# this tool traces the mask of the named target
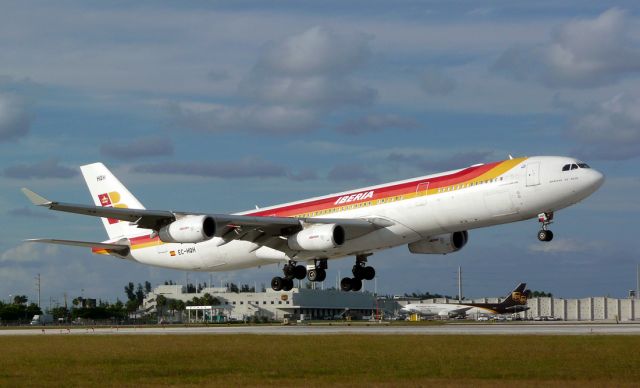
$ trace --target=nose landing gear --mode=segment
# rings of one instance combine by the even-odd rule
[[[548,230],[548,227],[553,221],[554,212],[547,212],[538,214],[538,219],[541,224],[541,228],[537,235],[539,240],[539,241],[548,242],[553,239],[553,232],[550,230]]]

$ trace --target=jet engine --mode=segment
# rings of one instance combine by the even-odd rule
[[[197,243],[209,240],[214,236],[216,229],[216,225],[215,221],[212,217],[203,215],[187,215],[158,230],[158,235],[161,241],[171,243]]]
[[[331,249],[343,244],[345,240],[345,232],[342,226],[334,224],[317,224],[306,228],[288,238],[288,246],[294,250],[319,251]]]
[[[420,254],[445,254],[455,252],[465,246],[468,240],[468,232],[465,231],[439,235],[426,238],[409,244],[408,246],[411,253]]]

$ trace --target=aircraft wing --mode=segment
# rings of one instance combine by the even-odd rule
[[[214,219],[216,224],[215,236],[223,238],[227,242],[234,240],[243,240],[285,251],[289,251],[285,240],[281,238],[293,235],[311,224],[337,224],[344,228],[346,235],[346,239],[352,239],[381,228],[390,226],[394,223],[382,218],[374,217],[366,219],[314,218],[303,218],[241,215],[227,214],[206,214]],[[107,207],[91,205],[74,204],[51,201],[23,187],[22,191],[33,204],[54,210],[97,217],[116,219],[130,222],[143,229],[150,229],[156,231],[186,215],[204,215],[199,213]]]

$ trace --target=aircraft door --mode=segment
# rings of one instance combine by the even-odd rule
[[[429,182],[422,182],[418,184],[416,190],[416,196],[426,196],[428,191],[429,186]]]
[[[540,184],[540,179],[539,175],[540,169],[540,162],[530,162],[532,163],[527,163],[526,172],[526,186],[535,186]]]

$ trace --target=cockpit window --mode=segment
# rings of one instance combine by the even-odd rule
[[[580,163],[567,164],[562,167],[562,171],[566,171],[573,170],[580,168],[583,168],[587,169],[591,167],[587,164],[582,162],[578,162]]]

